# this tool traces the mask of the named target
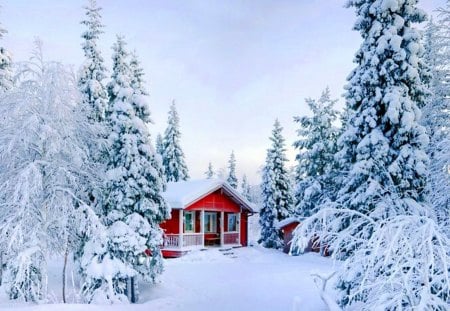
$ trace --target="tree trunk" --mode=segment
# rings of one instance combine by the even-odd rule
[[[66,303],[66,272],[68,257],[69,249],[67,244],[66,249],[64,256],[63,274],[62,277],[62,295],[63,303]]]

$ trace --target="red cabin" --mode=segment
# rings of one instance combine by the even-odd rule
[[[214,179],[206,179],[168,183],[167,190],[163,195],[172,208],[170,219],[162,223],[161,227],[164,231],[164,243],[162,251],[164,257],[178,257],[193,249],[202,249],[206,247],[223,246],[230,247],[247,246],[248,240],[248,216],[254,214],[252,206],[249,202],[226,182]]]

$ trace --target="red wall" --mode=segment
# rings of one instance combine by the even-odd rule
[[[240,229],[240,237],[241,241],[240,242],[242,246],[247,246],[247,242],[248,242],[247,238],[248,234],[247,230],[248,228],[248,213],[244,212],[242,214],[241,212]]]
[[[166,234],[179,234],[179,222],[180,210],[175,210],[174,208],[171,212],[171,219],[167,220],[164,222],[160,224],[160,226]]]
[[[205,209],[209,211],[219,211],[230,212],[240,212],[240,206],[233,201],[227,196],[221,193],[220,189],[210,194],[186,208],[186,210],[198,210]]]
[[[295,222],[297,221],[294,222],[289,224],[283,227],[282,230],[284,238],[284,246],[283,250],[285,253],[289,253],[289,252],[291,245],[290,243],[293,237],[293,232],[299,224],[299,222]]]

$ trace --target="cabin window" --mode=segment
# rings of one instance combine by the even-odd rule
[[[216,233],[217,231],[217,213],[205,212],[204,233]]]
[[[239,214],[228,214],[228,219],[227,217],[228,223],[228,232],[237,232],[237,215]]]
[[[184,232],[194,232],[194,212],[192,211],[190,212],[185,212],[184,215]]]

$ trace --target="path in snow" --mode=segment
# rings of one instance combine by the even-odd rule
[[[213,249],[189,254],[183,258],[168,260],[162,282],[151,292],[145,291],[152,294],[141,298],[149,300],[147,304],[158,306],[160,310],[173,311],[208,311],[213,310],[217,311],[282,310],[326,310],[310,275],[312,271],[327,273],[332,270],[332,263],[330,259],[323,258],[315,254],[308,254],[297,257],[291,257],[278,251],[263,249],[259,247],[232,249],[233,254],[225,255],[217,249]]]

